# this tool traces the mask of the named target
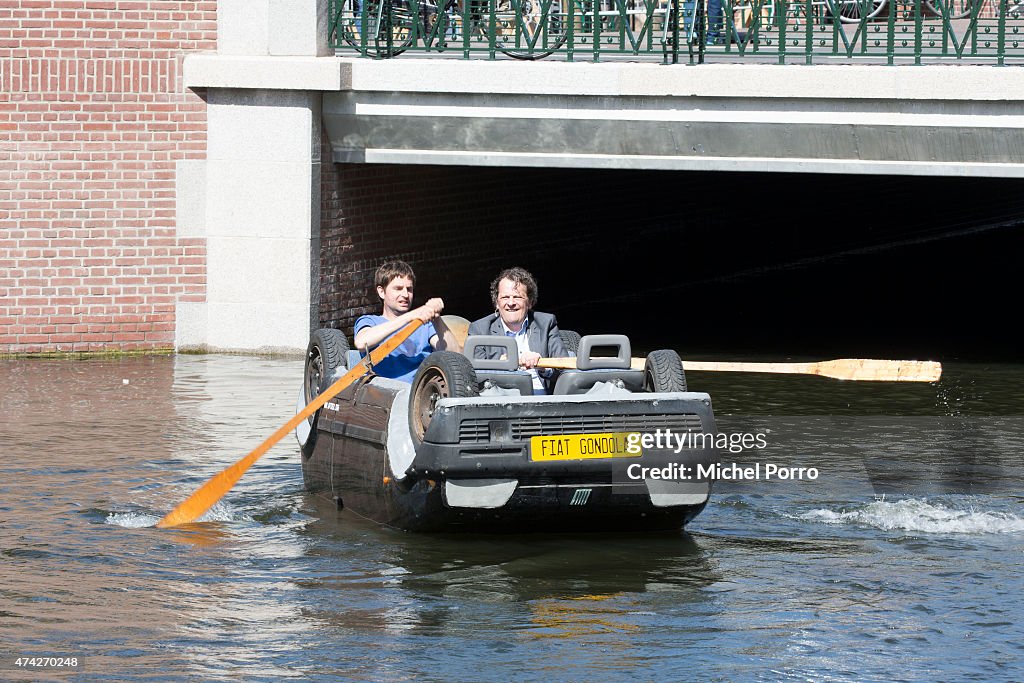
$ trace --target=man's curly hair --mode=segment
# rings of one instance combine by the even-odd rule
[[[528,302],[528,306],[531,310],[535,305],[538,298],[538,287],[536,281],[530,272],[520,267],[512,267],[502,271],[492,283],[490,289],[493,305],[497,308],[499,286],[502,279],[507,279],[515,284],[524,286]]]

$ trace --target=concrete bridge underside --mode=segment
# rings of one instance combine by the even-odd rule
[[[343,89],[324,95],[323,112],[335,162],[399,163],[675,170],[841,173],[903,175],[1020,177],[1024,172],[1024,73],[983,67],[893,68],[854,66],[783,67],[764,65],[707,65],[693,69],[644,64],[479,63],[429,60],[393,60],[385,62],[358,61],[342,64]]]
[[[975,66],[885,67],[873,66],[793,66],[722,64],[687,67],[629,63],[589,64],[496,62],[402,58],[378,61],[361,59],[194,56],[186,62],[186,79],[192,87],[277,88],[323,92],[323,115],[335,162],[538,166],[555,167],[1019,177],[1024,175],[1024,74],[1020,70]]]

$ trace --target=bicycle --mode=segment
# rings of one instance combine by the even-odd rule
[[[366,54],[379,58],[395,57],[418,43],[425,49],[443,51],[459,42],[465,45],[472,40],[475,50],[494,48],[506,55],[517,59],[534,60],[548,56],[563,45],[567,37],[561,0],[443,0],[443,5],[436,0],[341,0],[333,28],[348,44]]]
[[[817,6],[828,16],[836,17],[841,23],[856,23],[878,17],[889,4],[889,0],[815,0],[812,4]],[[922,0],[922,12],[927,15],[940,17],[948,15],[949,19],[963,19],[972,16],[972,11],[980,8],[985,0]],[[722,2],[727,11],[738,11],[750,13],[773,12],[776,4],[770,0],[736,0],[732,3]],[[1024,0],[1010,0],[1010,6],[1024,6]]]
[[[846,23],[857,23],[864,19],[875,19],[886,7],[889,0],[838,0],[834,3],[838,8],[837,14],[840,21]],[[922,11],[932,16],[946,16],[950,19],[963,19],[971,16],[973,9],[978,8],[983,4],[984,0],[922,0]],[[943,11],[947,6],[949,11]]]

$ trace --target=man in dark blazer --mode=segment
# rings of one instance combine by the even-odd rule
[[[526,269],[516,267],[503,270],[491,285],[491,294],[495,312],[471,323],[468,330],[468,335],[492,335],[514,337],[519,349],[519,366],[533,375],[534,393],[545,393],[554,380],[554,372],[549,369],[539,369],[535,366],[541,357],[566,357],[570,355],[562,341],[555,316],[551,314],[533,311],[538,295],[537,283]],[[501,352],[496,349],[477,348],[477,353],[482,357],[495,357]]]

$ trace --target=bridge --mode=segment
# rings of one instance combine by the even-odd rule
[[[420,291],[440,293],[469,310],[486,310],[486,297],[462,295],[460,283],[482,281],[509,258],[550,268],[544,281],[567,285],[556,257],[595,231],[582,196],[617,196],[622,220],[634,226],[650,224],[625,209],[656,186],[660,216],[677,186],[704,193],[722,179],[744,185],[742,177],[815,178],[819,190],[853,176],[858,193],[874,196],[916,178],[946,189],[961,181],[991,197],[975,216],[906,212],[890,238],[918,236],[926,219],[1005,225],[1024,215],[1006,190],[1024,174],[1024,72],[1006,66],[1020,57],[1013,4],[982,5],[929,4],[857,2],[854,21],[832,21],[851,6],[831,1],[728,6],[718,27],[693,4],[540,2],[538,19],[506,18],[495,8],[474,18],[471,6],[431,15],[414,3],[387,5],[391,18],[368,25],[375,3],[330,5],[324,0],[220,1],[217,54],[191,54],[184,62],[184,85],[206,95],[209,139],[206,161],[179,162],[177,188],[178,234],[207,239],[207,299],[177,305],[176,346],[180,349],[304,349],[311,326],[349,326],[356,312],[377,304],[367,282],[378,260],[397,253],[420,266]],[[714,212],[691,202],[686,214],[704,228],[715,223]],[[757,202],[770,202],[775,191],[759,181],[742,192]],[[542,61],[509,60],[507,53],[548,53]],[[465,31],[474,21],[497,27],[505,20],[506,31]],[[854,251],[880,242],[850,238]],[[704,44],[714,29],[731,38]],[[701,241],[693,225],[679,239]],[[600,239],[615,240],[615,229],[600,228]]]

